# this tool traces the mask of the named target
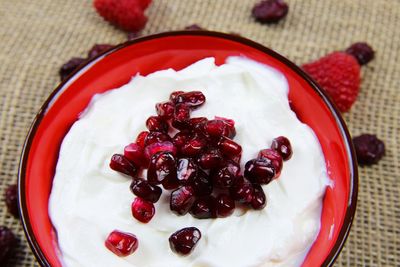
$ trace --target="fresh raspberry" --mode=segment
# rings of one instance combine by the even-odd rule
[[[147,22],[147,18],[144,13],[144,12],[147,7],[151,2],[151,0],[94,0],[94,6],[97,11],[104,19],[126,31],[136,32],[142,30]]]
[[[360,82],[360,66],[354,57],[343,52],[335,52],[310,63],[303,65],[302,67],[328,94],[341,112],[345,112],[349,110],[355,101],[359,92]]]

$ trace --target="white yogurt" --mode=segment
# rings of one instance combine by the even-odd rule
[[[63,266],[74,267],[225,267],[300,266],[319,232],[323,194],[329,182],[323,154],[319,142],[311,129],[299,121],[289,107],[287,95],[289,88],[285,76],[277,70],[242,57],[230,57],[223,66],[215,66],[213,57],[201,60],[178,72],[170,69],[156,72],[145,77],[138,75],[122,87],[94,97],[89,106],[65,137],[61,147],[50,199],[49,210],[51,219],[57,231]],[[170,211],[168,194],[164,192],[156,207],[156,214],[148,224],[141,223],[132,217],[130,209],[134,196],[129,189],[130,179],[110,169],[109,162],[113,153],[122,153],[124,146],[134,140],[139,132],[145,129],[145,118],[155,114],[155,103],[167,100],[170,93],[176,90],[201,90],[207,98],[205,105],[192,112],[192,116],[205,116],[212,120],[215,115],[235,119],[237,134],[235,139],[243,148],[242,167],[247,160],[255,157],[260,149],[269,147],[273,138],[283,135],[290,139],[294,151],[291,159],[285,162],[280,178],[263,187],[267,197],[267,207],[261,211],[250,210],[244,213],[236,213],[228,218],[199,220],[189,215],[177,216]],[[184,258],[175,254],[169,249],[168,237],[177,230],[189,226],[200,228],[202,238],[193,252]],[[133,254],[124,258],[117,257],[104,246],[104,240],[113,229],[134,233],[139,238],[139,249]]]

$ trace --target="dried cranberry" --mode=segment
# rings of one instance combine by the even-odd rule
[[[136,143],[132,143],[124,147],[124,155],[128,160],[132,162],[137,166],[143,167],[146,165],[146,161],[144,157],[143,148],[136,144]]]
[[[131,210],[133,217],[140,221],[140,222],[147,223],[152,219],[155,213],[155,208],[153,203],[140,198],[141,197],[136,197],[134,201],[132,202],[131,206]]]
[[[345,52],[355,57],[358,62],[360,65],[364,65],[371,61],[374,57],[374,51],[371,46],[364,42],[358,42],[353,44],[348,48],[347,48]]]
[[[240,177],[236,179],[234,184],[233,185],[230,189],[230,194],[233,199],[240,202],[241,203],[246,204],[250,204],[253,198],[254,189],[252,184],[246,179],[240,176]]]
[[[89,50],[88,54],[88,58],[93,58],[106,51],[111,49],[115,47],[114,45],[108,44],[96,44]]]
[[[240,173],[240,169],[239,165],[235,162],[231,161],[226,161],[223,166],[212,172],[211,177],[212,175],[213,182],[216,187],[221,188],[230,188],[233,184]]]
[[[187,185],[179,188],[175,190],[171,193],[170,204],[170,210],[179,215],[183,215],[187,213],[189,211],[195,200],[194,191],[192,187]]]
[[[16,218],[20,217],[19,216],[18,205],[18,189],[16,184],[13,184],[8,187],[5,192],[5,200],[8,211],[11,214]]]
[[[136,176],[137,170],[136,166],[127,159],[124,155],[118,154],[114,154],[111,159],[110,164],[109,163],[110,168],[121,173],[134,177]]]
[[[158,116],[150,116],[146,121],[146,126],[150,131],[154,131],[163,132],[167,133],[169,128],[168,123]]]
[[[172,122],[172,126],[178,129],[185,129],[187,128],[189,124],[190,112],[189,106],[185,104],[181,103],[175,106],[174,114]]]
[[[245,164],[245,169],[244,173],[245,177],[254,183],[264,184],[268,184],[275,176],[275,170],[274,165],[273,165],[271,160],[263,158],[258,158],[260,159],[253,159],[249,161]]]
[[[157,103],[156,106],[156,111],[159,117],[166,119],[170,119],[174,115],[175,105],[170,101],[165,101],[167,102]]]
[[[16,238],[10,229],[4,226],[0,226],[0,264],[5,263],[11,255],[13,251],[17,245],[17,240]]]
[[[69,61],[62,65],[59,71],[59,73],[61,80],[64,80],[66,78],[80,66],[87,61],[83,58],[73,58],[69,60]]]
[[[177,171],[176,168],[176,162],[175,158],[171,153],[167,152],[160,152],[152,156],[147,173],[147,179],[150,184],[156,185],[162,183],[165,179],[172,180],[176,180]]]
[[[193,180],[192,183],[192,187],[194,191],[196,196],[206,196],[211,194],[213,190],[213,186],[211,180],[208,175],[208,174],[203,171],[200,169],[199,168],[197,175]]]
[[[206,100],[206,99],[203,93],[199,91],[192,91],[190,92],[182,93],[176,96],[175,103],[183,103],[187,105],[191,108],[196,108],[204,104]]]
[[[171,141],[171,139],[169,135],[165,133],[154,131],[152,131],[146,136],[145,141],[145,146],[152,145],[150,144],[156,143],[160,143],[164,141]]]
[[[180,158],[177,163],[177,177],[181,184],[184,184],[191,183],[193,180],[197,175],[198,167],[194,160],[190,158]]]
[[[105,246],[111,251],[115,254],[120,257],[125,257],[131,254],[137,250],[138,246],[138,240],[135,235],[114,230],[114,231],[110,233],[105,242]]]
[[[287,4],[282,0],[263,0],[254,6],[252,10],[252,14],[254,18],[258,21],[262,23],[275,23],[279,21],[287,15],[289,9]]]
[[[140,178],[137,178],[132,181],[130,188],[133,194],[145,200],[150,202],[155,203],[159,200],[160,196],[161,196],[162,190],[159,186],[153,185],[152,185],[145,180]]]
[[[201,153],[198,159],[199,166],[204,169],[214,169],[220,166],[223,161],[223,158],[221,152],[217,149],[213,148],[209,148],[209,149]]]
[[[226,137],[222,137],[219,142],[218,145],[219,148],[222,153],[229,158],[235,161],[236,162],[240,162],[240,160],[242,152],[242,147],[238,144],[232,140]]]
[[[221,194],[217,197],[216,202],[216,211],[217,217],[219,217],[221,218],[230,216],[234,211],[235,207],[235,202],[229,195],[225,194]]]
[[[263,209],[266,205],[266,197],[264,192],[262,188],[259,184],[253,184],[254,191],[253,193],[253,197],[251,201],[251,205],[255,210],[259,210]]]
[[[233,138],[236,134],[235,128],[233,127],[225,121],[223,120],[210,120],[204,125],[205,132],[213,138],[218,138],[222,136],[225,136],[229,138]]]
[[[186,30],[196,31],[201,30],[206,30],[200,26],[196,24],[191,24],[193,25],[189,25],[184,28]]]
[[[293,152],[292,151],[291,143],[290,142],[287,138],[283,136],[279,136],[272,141],[271,148],[279,153],[284,161],[289,160],[291,157]]]
[[[207,145],[207,141],[205,139],[198,135],[196,135],[189,140],[188,140],[186,144],[185,144],[181,147],[181,151],[182,155],[189,157],[194,157],[200,154],[206,146]]]
[[[202,219],[215,218],[216,216],[216,201],[214,197],[212,196],[207,196],[209,197],[205,197],[197,199],[192,206],[190,212],[190,214],[194,217],[198,219]]]
[[[145,147],[144,154],[144,155],[146,159],[150,159],[153,155],[159,152],[169,152],[175,156],[177,152],[177,150],[173,143],[169,141],[165,141],[163,142],[159,142],[151,144]]]
[[[368,134],[363,134],[354,138],[353,137],[353,141],[357,158],[359,164],[364,165],[371,165],[376,163],[384,156],[385,152],[385,146],[383,142],[374,135]]]
[[[190,254],[195,247],[198,242],[201,238],[201,233],[197,228],[193,227],[187,227],[189,228],[184,228],[172,234],[169,238],[169,242],[171,250],[177,254],[186,255]]]
[[[141,132],[140,132],[136,139],[135,143],[141,147],[142,148],[146,147],[145,146],[145,141],[149,133],[148,131],[143,131]]]
[[[279,177],[283,166],[283,161],[281,156],[277,151],[270,149],[264,149],[260,151],[258,155],[258,158],[263,158],[267,159],[271,161],[275,169],[275,174],[274,178],[275,178]]]

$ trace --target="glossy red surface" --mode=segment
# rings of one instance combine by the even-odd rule
[[[303,264],[304,267],[311,266],[330,265],[344,242],[354,214],[357,186],[357,177],[352,150],[347,132],[341,120],[324,96],[317,92],[310,80],[290,62],[273,52],[255,43],[239,37],[228,37],[222,34],[209,32],[185,33],[180,32],[147,37],[120,46],[106,56],[97,58],[97,62],[77,72],[72,82],[61,85],[45,104],[32,128],[23,152],[20,170],[20,196],[23,220],[29,241],[42,266],[60,266],[59,255],[56,236],[48,215],[48,200],[60,145],[69,128],[76,120],[80,112],[84,110],[93,95],[118,87],[128,82],[132,76],[139,72],[144,75],[160,70],[170,68],[179,70],[205,57],[215,57],[218,64],[222,64],[227,57],[233,55],[241,55],[275,67],[286,75],[290,86],[290,98],[293,108],[300,119],[314,130],[322,146],[330,177],[333,181],[333,186],[327,190],[324,200],[321,229],[317,239]]]

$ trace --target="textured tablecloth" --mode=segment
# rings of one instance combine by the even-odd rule
[[[349,238],[335,266],[400,266],[400,207],[399,203],[400,139],[400,0],[287,0],[290,10],[286,19],[277,25],[260,25],[251,18],[250,11],[255,1],[233,0],[154,0],[148,12],[149,20],[143,34],[181,29],[187,25],[195,23],[212,30],[238,33],[276,50],[298,64],[304,63],[334,50],[344,49],[355,41],[368,41],[376,51],[376,59],[363,68],[361,91],[357,102],[349,113],[344,116],[352,134],[374,133],[384,140],[387,148],[386,157],[376,166],[360,168],[360,181],[357,213]],[[25,137],[31,122],[40,106],[59,82],[58,71],[61,64],[74,56],[86,56],[87,50],[95,43],[118,43],[126,40],[126,34],[104,22],[94,11],[90,1],[70,0],[0,0],[0,145],[0,193],[2,197],[7,185],[16,182],[19,157]],[[19,221],[7,215],[3,200],[0,204],[0,224],[10,227],[20,238],[19,250],[6,266],[38,266],[27,244]]]

